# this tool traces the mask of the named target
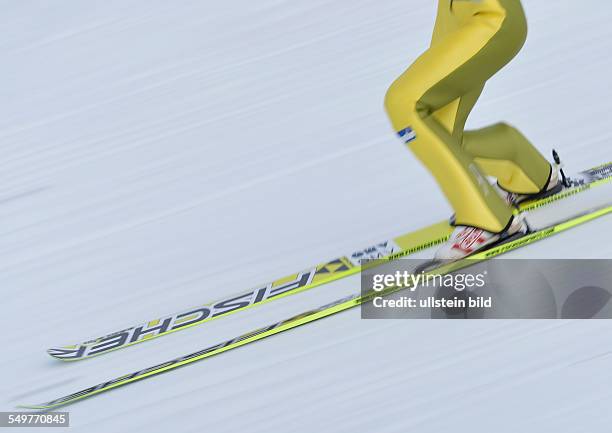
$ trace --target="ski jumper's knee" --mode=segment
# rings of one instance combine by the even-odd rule
[[[413,84],[401,77],[393,82],[387,91],[385,97],[385,108],[393,128],[397,132],[403,130],[407,127],[413,127],[419,117],[419,104],[421,107],[421,114],[425,110],[419,100],[422,95]]]
[[[495,177],[503,188],[509,191],[522,194],[532,194],[540,192],[547,185],[551,170],[550,164],[522,133],[515,127],[503,122],[502,122],[476,130],[464,132],[463,147],[478,164],[482,171],[488,175]]]

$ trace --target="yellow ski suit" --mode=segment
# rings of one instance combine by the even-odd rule
[[[395,130],[433,175],[455,211],[455,224],[474,226],[496,233],[504,230],[512,219],[512,209],[492,188],[483,175],[496,177],[500,186],[509,191],[524,194],[538,193],[547,186],[552,169],[549,163],[518,130],[504,123],[472,131],[464,131],[466,119],[481,93],[486,81],[512,59],[520,50],[526,39],[527,26],[520,0],[439,0],[436,22],[430,47],[390,86],[385,99],[385,107]]]

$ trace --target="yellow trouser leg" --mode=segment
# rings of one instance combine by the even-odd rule
[[[486,81],[507,63],[517,53],[524,42],[526,31],[524,16],[519,0],[439,0],[438,14],[431,47],[415,61],[413,65],[392,84],[386,96],[385,105],[392,124],[418,158],[422,161],[434,176],[456,213],[457,224],[473,225],[494,232],[502,231],[512,218],[512,210],[491,188],[480,172],[478,163],[489,172],[502,173],[501,186],[537,187],[542,183],[541,164],[526,169],[522,164],[530,157],[521,158],[511,155],[510,161],[521,166],[508,176],[509,171],[492,166],[490,161],[527,148],[536,151],[515,138],[506,140],[508,149],[497,153],[485,146],[496,147],[496,142],[484,143],[492,135],[476,132],[463,140],[463,129],[467,116],[477,99]]]
[[[463,139],[463,147],[474,159],[480,168],[488,175],[496,177],[500,186],[509,191],[524,194],[538,193],[547,185],[551,172],[551,167],[549,163],[518,130],[504,123],[499,123],[488,127],[472,131],[465,131]]]

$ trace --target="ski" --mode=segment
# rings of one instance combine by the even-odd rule
[[[194,326],[290,295],[299,293],[355,274],[361,271],[361,259],[395,259],[407,256],[445,242],[453,230],[447,221],[442,221],[424,228],[393,238],[314,266],[293,274],[259,286],[247,291],[223,298],[217,301],[197,306],[191,309],[145,322],[77,344],[50,348],[46,351],[55,358],[64,361],[76,361],[90,358]],[[575,195],[612,180],[612,163],[607,163],[581,172],[569,180],[569,187],[552,196],[525,203],[520,206],[520,212],[532,210]]]
[[[287,319],[253,331],[178,358],[131,373],[119,377],[76,392],[45,403],[34,405],[22,405],[21,408],[48,410],[67,405],[82,399],[140,380],[216,355],[277,334],[353,308],[370,300],[375,292],[371,292],[364,296],[357,294],[342,298],[312,310],[307,311]],[[603,207],[593,210],[580,213],[563,221],[500,244],[462,260],[445,264],[426,272],[447,273],[457,270],[533,243],[582,224],[612,212],[612,203],[607,203]],[[376,296],[387,295],[406,287],[394,287],[384,292],[377,292]]]

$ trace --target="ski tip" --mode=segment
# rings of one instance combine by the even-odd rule
[[[83,351],[82,349],[75,346],[71,346],[75,348],[61,347],[53,347],[46,350],[47,354],[56,359],[63,361],[73,361],[81,359]]]

